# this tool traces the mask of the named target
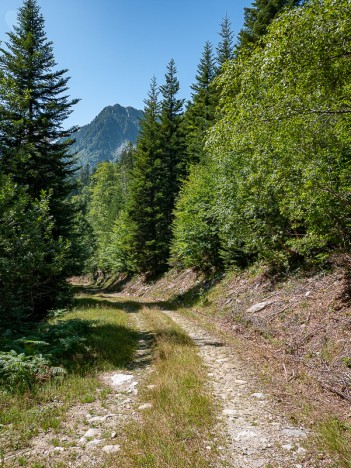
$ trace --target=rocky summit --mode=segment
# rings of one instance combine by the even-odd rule
[[[125,146],[130,142],[135,143],[139,132],[139,126],[140,120],[143,116],[143,111],[130,107],[126,107],[116,104],[117,105],[105,107],[91,123],[82,127],[74,136],[76,141],[72,148],[72,152],[77,153],[78,161],[79,165],[89,164],[92,168],[98,163],[102,161],[113,161],[118,159]]]

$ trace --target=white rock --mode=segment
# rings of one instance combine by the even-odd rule
[[[111,435],[112,440],[114,438],[116,438],[117,434],[116,432],[112,432]]]
[[[254,393],[250,396],[257,398],[258,399],[265,399],[265,395],[262,393]]]
[[[150,403],[146,403],[138,407],[139,410],[143,410],[152,408],[153,405]]]
[[[84,434],[83,438],[89,438],[97,436],[99,434],[99,430],[92,428],[90,429]]]
[[[114,414],[110,414],[103,416],[99,416],[91,417],[88,421],[89,423],[104,422],[109,418],[110,418],[116,415]]]
[[[243,430],[237,434],[236,440],[252,438],[257,437],[257,434],[253,431],[247,430]]]
[[[246,384],[247,382],[248,381],[238,379],[234,381],[236,382],[234,383],[239,384]]]
[[[302,455],[306,453],[306,449],[302,447],[298,447],[297,452],[299,455]]]
[[[233,409],[224,409],[222,412],[223,415],[232,416],[237,415],[237,410]]]
[[[88,422],[91,423],[101,422],[105,422],[106,420],[106,416],[97,416],[90,418]]]
[[[211,446],[206,446],[207,451],[208,450],[211,450]]]
[[[249,313],[254,313],[258,312],[262,310],[273,302],[269,301],[268,301],[266,302],[257,303],[252,306],[245,311]]]
[[[94,438],[94,439],[90,441],[86,444],[88,446],[86,447],[91,447],[99,445],[101,442],[101,440],[99,439]]]
[[[129,374],[115,374],[111,376],[112,384],[116,386],[120,385],[123,383],[133,379],[134,377],[133,375]]]
[[[62,447],[55,447],[54,450],[54,452],[59,453],[61,453],[65,451],[66,450]]]
[[[102,450],[103,451],[106,453],[111,453],[118,452],[120,449],[120,445],[107,445],[103,447]]]
[[[294,428],[284,428],[282,432],[287,435],[291,437],[301,438],[305,438],[307,436],[306,432],[300,429]]]
[[[294,447],[290,444],[286,444],[282,445],[282,448],[288,451],[291,451],[293,448]]]

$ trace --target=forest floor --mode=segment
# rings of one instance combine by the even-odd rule
[[[208,281],[187,270],[181,274],[174,272],[149,285],[139,280],[121,281],[104,291],[85,288],[81,292],[75,316],[88,318],[94,327],[106,316],[114,315],[132,342],[128,354],[105,369],[99,369],[86,394],[83,380],[76,390],[83,396],[66,404],[60,402],[60,395],[42,403],[42,410],[54,403],[65,407],[58,424],[40,427],[27,440],[10,444],[3,452],[2,467],[29,466],[33,468],[56,467],[200,467],[351,467],[350,442],[349,370],[347,357],[351,357],[349,347],[350,317],[344,293],[340,299],[346,279],[342,271],[301,279],[292,279],[274,284],[261,275],[234,276]],[[10,438],[12,428],[8,428],[2,436]],[[340,300],[344,303],[341,313]]]

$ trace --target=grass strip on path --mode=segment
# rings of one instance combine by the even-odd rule
[[[154,369],[146,388],[140,390],[140,403],[151,403],[151,408],[142,410],[142,423],[136,427],[134,423],[127,428],[127,439],[118,458],[111,457],[106,466],[151,467],[167,468],[198,467],[212,466],[218,455],[215,445],[213,430],[215,425],[216,409],[207,385],[207,374],[195,345],[185,332],[169,318],[156,309],[145,309],[141,313],[148,327],[155,334]]]

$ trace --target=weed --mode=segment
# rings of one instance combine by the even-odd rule
[[[342,358],[342,360],[345,366],[349,368],[351,368],[351,358],[349,357],[346,357]]]
[[[91,394],[86,394],[88,395],[84,395],[80,400],[80,402],[84,404],[85,403],[91,403],[95,401],[96,401],[96,397],[95,396]]]

